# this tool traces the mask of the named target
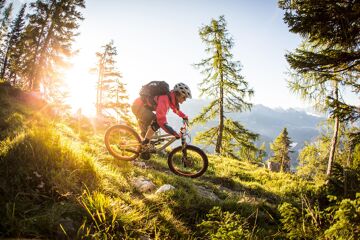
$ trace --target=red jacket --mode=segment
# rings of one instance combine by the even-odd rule
[[[166,115],[169,110],[169,108],[171,108],[173,112],[182,118],[189,118],[183,112],[179,110],[178,104],[176,100],[175,93],[171,90],[168,97],[168,95],[163,95],[154,97],[155,105],[156,106],[152,106],[150,102],[144,103],[142,99],[140,97],[135,100],[134,104],[139,105],[146,105],[152,110],[156,112],[156,118],[157,122],[162,129],[166,132],[172,134],[173,134],[173,129],[169,126],[167,124],[167,119]]]

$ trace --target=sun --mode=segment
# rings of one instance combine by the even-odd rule
[[[96,112],[95,104],[96,100],[96,76],[89,73],[89,68],[81,64],[77,64],[69,68],[64,74],[64,82],[68,90],[68,97],[65,102],[70,105],[72,109],[72,112],[76,112],[81,111],[81,113],[87,116],[94,116]]]

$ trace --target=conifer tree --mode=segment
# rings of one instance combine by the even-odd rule
[[[11,2],[4,10],[2,14],[2,16],[0,20],[0,57],[1,61],[3,59],[4,51],[4,45],[6,40],[6,36],[8,32],[10,23],[11,21],[11,16],[13,8],[13,4]]]
[[[318,182],[323,180],[324,182],[326,174],[325,175],[326,169],[328,150],[329,144],[319,139],[312,143],[306,143],[304,147],[299,154],[299,165],[297,168],[297,175],[309,180],[314,180]]]
[[[10,3],[4,10],[2,14],[2,16],[0,20],[0,40],[3,41],[5,36],[7,33],[9,25],[11,21],[11,16],[13,8],[13,3]],[[5,2],[4,0],[2,4],[0,2],[0,11],[4,6]]]
[[[223,149],[224,155],[228,155],[236,159],[252,161],[256,159],[257,154],[259,150],[253,143],[258,139],[259,135],[252,132],[246,129],[237,121],[233,121],[230,119],[225,119],[224,129],[223,144]]]
[[[24,50],[22,45],[21,36],[22,36],[25,24],[25,16],[26,4],[23,4],[17,16],[13,21],[10,27],[10,31],[7,35],[7,40],[6,38],[4,49],[5,49],[1,67],[0,78],[4,78],[6,74],[6,77],[10,83],[11,81],[13,85],[16,85],[16,78],[17,72],[20,72],[20,64],[22,56]]]
[[[270,146],[271,150],[274,152],[274,156],[271,157],[270,160],[271,161],[280,163],[280,167],[281,171],[289,171],[290,169],[290,160],[289,153],[293,151],[290,150],[291,141],[288,135],[287,128],[284,128],[277,138],[274,141]]]
[[[240,74],[241,68],[240,62],[233,60],[233,55],[230,51],[234,44],[226,28],[226,22],[224,16],[220,16],[218,20],[212,19],[210,24],[202,27],[199,32],[201,40],[205,43],[206,47],[205,51],[211,55],[194,66],[201,68],[205,78],[200,85],[200,92],[202,96],[206,95],[213,98],[212,102],[206,107],[202,111],[193,121],[193,123],[202,123],[207,122],[217,117],[218,121],[218,125],[197,136],[197,141],[210,145],[215,145],[215,152],[219,154],[226,154],[226,150],[230,154],[232,154],[231,149],[235,143],[239,146],[246,147],[250,146],[254,147],[250,139],[254,139],[255,135],[247,130],[239,123],[226,118],[226,113],[238,111],[250,110],[252,104],[245,100],[253,95],[253,90],[248,88],[248,84]],[[225,141],[234,141],[234,143],[228,143],[224,146]]]
[[[0,10],[2,10],[6,2],[6,0],[0,0]]]
[[[41,83],[47,91],[57,84],[52,81],[56,81],[56,77],[59,73],[57,69],[68,65],[66,59],[72,55],[71,45],[76,35],[75,31],[78,27],[78,21],[83,19],[81,14],[77,8],[85,8],[84,0],[38,0],[30,5],[31,10],[32,8],[32,13],[28,16],[29,22],[25,30],[25,37],[27,56],[24,62],[24,67],[23,76],[27,79],[29,89],[33,91],[38,91]]]
[[[360,85],[358,82],[360,74],[360,55],[359,50],[360,28],[360,16],[359,12],[360,4],[357,0],[343,1],[322,1],[306,0],[302,1],[280,0],[279,5],[285,12],[284,21],[289,25],[290,31],[297,33],[305,38],[305,43],[293,52],[286,55],[287,60],[294,71],[297,79],[295,79],[295,91],[302,91],[309,98],[322,95],[327,101],[325,107],[331,111],[335,120],[334,127],[334,132],[328,162],[327,175],[331,175],[331,169],[334,158],[334,154],[337,142],[339,123],[341,119],[358,118],[360,115],[353,111],[358,111],[358,109],[342,101],[339,91],[339,85],[347,86],[356,92],[360,92]],[[326,85],[333,85],[332,94],[326,94],[324,90]]]
[[[125,84],[121,80],[122,77],[120,72],[116,68],[116,62],[115,58],[117,55],[117,51],[113,41],[112,41],[102,47],[103,51],[95,53],[98,59],[98,63],[95,69],[98,74],[97,89],[96,111],[98,116],[113,117],[117,116],[118,119],[130,123],[129,112],[128,96],[126,91]]]

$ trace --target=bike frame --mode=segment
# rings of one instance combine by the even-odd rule
[[[159,152],[163,150],[177,140],[173,135],[169,134],[165,134],[161,135],[155,135],[150,139],[150,143],[154,145],[155,147],[156,152]],[[166,141],[166,143],[159,147],[156,147],[156,143],[160,141]]]
[[[173,135],[169,134],[165,134],[159,135],[155,134],[150,140],[150,143],[154,145],[155,147],[155,151],[158,152],[162,151],[163,150],[177,140]],[[183,149],[186,145],[186,141],[187,129],[185,124],[181,129],[180,131],[181,133],[181,143],[183,147]],[[161,141],[166,141],[166,143],[159,147],[156,147],[156,143]]]

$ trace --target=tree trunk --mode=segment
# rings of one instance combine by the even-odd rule
[[[335,115],[334,131],[331,143],[330,153],[329,155],[327,171],[326,173],[329,178],[331,175],[332,166],[334,159],[336,147],[338,135],[339,125],[339,117]],[[336,100],[337,102],[338,98],[338,86],[337,82],[334,82],[334,97]],[[337,107],[336,105],[335,108]]]
[[[221,51],[222,53],[221,45],[219,45],[217,49],[218,64],[218,68],[220,79],[220,84],[219,89],[220,87],[219,106],[219,122],[218,135],[215,149],[215,153],[222,154],[222,144],[224,125],[224,78],[222,62],[221,57],[222,59],[222,56]]]
[[[215,151],[216,153],[221,154],[222,152],[222,142],[224,126],[224,115],[223,96],[223,77],[221,76],[220,92],[219,107],[220,112],[219,115],[219,125],[218,134]]]
[[[5,57],[3,62],[2,69],[0,77],[3,79],[4,79],[5,75],[6,69],[8,66],[8,61],[9,49],[9,45],[6,50]],[[11,38],[10,41],[8,42],[11,42]]]
[[[45,39],[42,47],[40,50],[39,54],[39,58],[37,66],[35,68],[35,75],[34,73],[35,79],[34,79],[36,84],[35,86],[36,88],[35,90],[40,88],[40,84],[41,84],[44,73],[43,69],[47,67],[45,64],[47,56],[48,48],[51,40],[54,34],[53,29],[54,31],[55,24],[54,19],[51,19],[51,24],[49,28]],[[57,13],[56,11],[54,15],[56,14]]]
[[[283,151],[282,154],[280,168],[280,172],[284,172],[284,157],[285,151]]]
[[[335,117],[334,130],[334,132],[331,143],[331,147],[328,161],[327,173],[326,171],[327,176],[329,176],[331,175],[332,165],[334,159],[336,146],[337,142],[338,135],[339,123],[339,118],[337,117]]]
[[[39,62],[40,57],[41,53],[41,45],[43,45],[44,44],[40,41],[44,40],[43,35],[46,35],[45,30],[48,25],[48,22],[51,17],[53,17],[52,12],[52,10],[56,2],[57,1],[52,1],[46,13],[46,17],[45,17],[43,25],[41,27],[38,40],[37,40],[35,49],[34,54],[34,60],[32,64],[32,69],[29,76],[29,81],[30,91],[39,91],[40,89],[40,80],[38,79],[39,71],[39,67],[42,67]],[[44,38],[47,39],[48,35]],[[49,34],[49,30],[47,33],[48,34]],[[53,25],[53,21],[52,24],[50,25]]]

